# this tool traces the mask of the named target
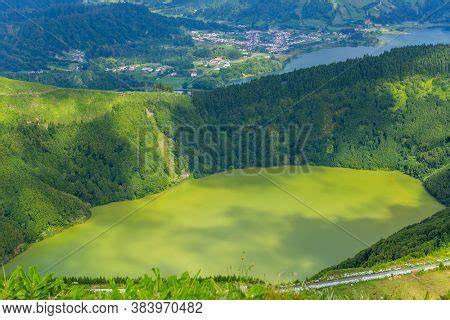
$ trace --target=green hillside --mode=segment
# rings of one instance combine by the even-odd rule
[[[386,31],[386,26],[371,25],[370,21],[387,25],[415,21],[424,18],[426,23],[436,22],[445,25],[450,18],[444,5],[446,0],[366,0],[362,1],[348,0],[217,0],[213,1],[195,0],[164,1],[152,0],[36,0],[7,0],[0,4],[0,75],[10,78],[72,88],[137,91],[148,90],[162,84],[177,88],[209,89],[230,84],[237,80],[255,77],[281,70],[286,59],[301,53],[333,46],[347,46],[370,45],[377,43],[380,33]],[[222,66],[215,67],[207,62],[219,57],[228,61]],[[262,32],[261,37],[253,42],[249,38],[255,29]],[[269,64],[266,60],[257,59],[259,52],[272,56]],[[393,25],[393,29],[404,30],[405,26]],[[214,34],[221,34],[216,40]],[[366,24],[369,28],[360,28]]]
[[[194,43],[189,30],[230,30],[227,26],[192,19],[167,17],[150,12],[145,6],[124,3],[111,5],[87,5],[80,0],[66,0],[62,1],[44,0],[31,1],[25,0],[8,0],[0,3],[0,73],[6,77],[73,88],[140,91],[143,87],[148,88],[156,84],[158,77],[177,72],[181,78],[190,79],[190,69],[194,68],[193,61]],[[153,71],[162,66],[169,68],[163,72]]]
[[[89,216],[91,207],[117,201],[133,199],[160,192],[177,182],[189,171],[196,177],[236,168],[309,164],[336,167],[377,170],[397,170],[422,180],[430,193],[443,203],[448,204],[449,139],[447,127],[450,118],[448,73],[450,45],[404,47],[383,55],[312,68],[278,76],[267,77],[247,84],[196,94],[192,97],[166,93],[137,93],[70,90],[0,78],[0,155],[2,162],[0,192],[0,221],[1,225],[0,252],[4,261],[21,251],[25,245],[52,234]],[[280,138],[289,124],[313,128],[303,151],[298,144],[288,144],[281,138],[272,150],[255,150],[253,158],[240,153],[241,145],[222,139],[208,143],[184,145],[177,133],[180,125],[191,125],[194,130],[204,124],[232,124],[220,136],[227,138],[243,125],[259,125]],[[348,252],[342,259],[355,253]],[[333,75],[341,75],[337,81]]]
[[[351,26],[369,19],[378,23],[397,23],[407,21],[416,21],[426,17],[428,21],[449,21],[448,9],[442,8],[445,4],[445,0],[430,1],[420,0],[329,0],[273,0],[269,1],[255,0],[175,0],[169,1],[147,0],[140,1],[132,0],[85,0],[89,3],[122,2],[143,3],[158,11],[174,15],[178,14],[216,21],[225,21],[240,24],[246,24],[255,27],[280,26],[300,27],[298,26],[323,27],[328,25],[339,26]]]
[[[420,222],[407,227],[386,238],[381,240],[372,246],[360,252],[352,258],[348,259],[337,265],[322,272],[328,272],[334,270],[356,268],[365,268],[384,263],[401,259],[406,259],[421,258],[447,247],[450,242],[450,208],[447,208]]]
[[[450,269],[446,269],[426,272],[420,272],[413,274],[405,275],[398,277],[359,283],[351,285],[344,285],[333,289],[333,293],[337,296],[355,300],[359,299],[376,300],[448,300],[450,297],[450,292],[448,284],[448,280],[450,276]]]
[[[196,117],[188,98],[173,94],[122,93],[63,89],[0,78],[0,156],[1,160],[0,209],[0,220],[2,232],[0,238],[0,253],[3,260],[20,251],[24,243],[35,241],[89,216],[90,212],[89,206],[138,197],[161,191],[171,185],[177,178],[174,172],[180,172],[180,168],[160,146],[162,138],[170,131],[173,124],[171,113],[180,113],[179,117]],[[144,153],[138,151],[144,148],[149,149]]]
[[[219,25],[204,23],[200,21],[178,18],[170,18],[152,13],[144,6],[125,4],[90,6],[85,5],[79,0],[68,0],[58,3],[45,0],[36,3],[32,2],[27,3],[19,2],[20,6],[10,0],[0,5],[0,71],[28,71],[69,69],[71,63],[76,62],[80,63],[100,57],[126,57],[135,61],[140,58],[146,58],[148,62],[160,62],[170,57],[181,59],[187,49],[193,46],[193,40],[186,30],[197,28],[206,30],[212,28],[221,29]],[[87,66],[82,64],[77,67],[82,69]]]
[[[157,270],[143,278],[135,279],[117,277],[113,279],[103,278],[94,279],[90,278],[55,278],[51,274],[41,275],[34,269],[27,271],[19,269],[5,278],[0,278],[0,298],[4,300],[26,299],[31,300],[53,299],[72,300],[142,300],[249,300],[359,300],[374,299],[378,300],[421,299],[447,300],[450,296],[447,283],[450,271],[447,267],[437,270],[407,275],[399,277],[341,286],[332,289],[292,291],[280,290],[280,287],[253,279],[242,277],[225,277],[201,278],[184,273],[180,276],[174,275],[165,277]],[[34,290],[35,286],[39,286],[43,290]],[[104,290],[85,290],[100,288]]]
[[[366,169],[392,169],[401,171],[425,181],[430,192],[443,202],[448,204],[448,161],[450,152],[448,127],[450,118],[449,95],[449,80],[450,46],[446,45],[408,47],[394,50],[378,57],[367,57],[260,79],[247,84],[219,89],[211,92],[196,92],[193,97],[194,104],[209,123],[260,126],[264,127],[266,131],[282,133],[290,124],[312,128],[302,153],[298,144],[284,145],[275,152],[279,165],[285,163],[296,165],[304,163],[305,159],[311,164]],[[234,154],[232,166],[263,166],[268,163],[273,163],[274,152],[258,154],[258,158],[241,161],[236,147]],[[205,167],[200,170],[205,172],[223,169],[223,164],[230,165],[230,160],[226,159],[220,150],[228,146],[219,144],[214,168]],[[288,155],[286,159],[278,155]]]
[[[438,170],[434,172],[429,176],[425,178],[425,185],[428,190],[438,199],[443,203],[448,206],[450,205],[450,173],[449,166],[447,165]]]

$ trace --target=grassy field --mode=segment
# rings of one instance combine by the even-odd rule
[[[0,77],[0,124],[10,123],[21,119],[25,119],[31,122],[67,124],[67,123],[92,120],[112,110],[114,106],[124,104],[129,105],[134,104],[147,105],[151,110],[153,105],[158,104],[171,103],[172,105],[183,104],[188,105],[188,98],[177,94],[133,92],[121,92],[88,90],[66,89],[33,83],[23,82]]]
[[[352,285],[339,286],[333,289],[336,295],[341,296],[348,297],[352,299],[370,299],[374,300],[387,298],[388,299],[416,299],[420,300],[425,299],[441,299],[445,297],[449,298],[450,269],[436,271],[421,272],[380,280],[376,280],[367,282],[363,282]]]
[[[40,275],[34,267],[26,271],[19,268],[6,278],[0,277],[0,300],[15,300],[19,299],[34,300],[52,299],[65,300],[210,300],[329,300],[401,299],[449,299],[450,292],[447,285],[450,273],[448,269],[443,269],[375,281],[318,290],[282,290],[277,286],[245,278],[200,278],[184,273],[179,276],[170,276],[164,279],[157,269],[140,279],[120,278],[109,279],[65,278],[56,278],[51,275]],[[34,289],[39,286],[39,290]]]
[[[440,204],[427,194],[419,181],[398,172],[364,171],[336,168],[314,167],[310,173],[283,174],[276,169],[264,170],[261,176],[255,170],[235,171],[196,180],[189,180],[163,193],[137,200],[116,203],[94,208],[92,218],[85,223],[71,228],[53,237],[32,245],[28,250],[11,261],[7,266],[8,271],[20,265],[27,267],[36,264],[43,273],[51,271],[60,276],[139,276],[155,267],[159,267],[164,275],[201,271],[201,275],[233,274],[250,275],[274,282],[305,278],[356,253],[367,246],[407,225],[417,222],[443,208]]]
[[[310,278],[316,280],[325,281],[331,278],[340,278],[345,275],[349,275],[372,271],[378,272],[382,272],[387,270],[400,269],[406,269],[414,265],[426,265],[438,263],[442,261],[450,260],[450,244],[446,244],[448,245],[443,247],[442,248],[432,252],[432,253],[419,258],[404,257],[393,261],[385,262],[374,265],[370,267],[362,268],[354,268],[330,270],[316,275]]]

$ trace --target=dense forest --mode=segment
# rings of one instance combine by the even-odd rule
[[[167,93],[130,93],[70,90],[0,78],[0,229],[0,254],[3,261],[20,252],[26,243],[31,243],[89,216],[89,207],[114,201],[130,199],[163,190],[186,176],[186,171],[198,176],[233,168],[257,166],[312,164],[355,168],[399,170],[423,180],[432,194],[448,206],[449,174],[449,77],[450,45],[409,47],[393,50],[378,57],[369,57],[263,78],[250,83],[196,94],[192,97]],[[290,124],[310,126],[312,131],[303,149],[279,139],[272,150],[257,150],[253,158],[242,154],[242,145],[227,138],[238,128],[262,127],[280,138]],[[227,124],[219,136],[223,138],[199,144],[183,142],[179,135],[183,128],[200,128],[203,123],[212,128]],[[207,158],[212,158],[212,163],[203,162]]]
[[[199,166],[200,170],[209,173],[229,167],[262,166],[273,161],[274,156],[280,160],[276,165],[304,163],[364,169],[376,169],[399,170],[425,181],[431,193],[448,205],[448,180],[449,136],[448,129],[450,116],[448,71],[450,58],[450,47],[445,45],[420,46],[397,49],[378,57],[368,57],[302,70],[287,74],[266,77],[247,84],[218,89],[212,92],[198,92],[193,95],[194,104],[208,123],[242,125],[263,127],[267,131],[282,133],[292,124],[308,126],[312,129],[307,142],[301,151],[296,144],[278,147],[278,154],[272,150],[261,151],[254,159],[238,156],[240,150],[236,147],[232,158],[220,151],[228,145],[215,144],[214,163],[207,168]],[[231,138],[234,132],[225,131]],[[212,148],[207,146],[206,151]]]
[[[68,90],[0,78],[0,178],[0,255],[3,261],[12,255],[19,253],[24,247],[20,244],[33,242],[90,216],[90,207],[115,201],[134,198],[161,191],[177,181],[182,169],[170,154],[168,133],[172,130],[172,114],[182,119],[190,117],[195,120],[196,115],[187,97],[174,94],[150,94],[138,93],[132,94],[108,92]],[[158,116],[157,124],[154,114]]]
[[[174,0],[170,1],[152,0],[85,0],[89,3],[124,2],[145,4],[154,9],[171,14],[181,14],[196,18],[217,21],[224,21],[236,24],[245,24],[254,27],[271,27],[275,26],[290,27],[304,27],[321,28],[329,26],[341,27],[364,23],[367,18],[377,23],[400,23],[406,21],[416,21],[426,17],[428,21],[433,21],[437,22],[446,21],[450,18],[448,10],[441,9],[446,4],[445,0],[426,1],[422,0],[385,0],[381,1],[375,0],[362,1],[358,0],[273,0],[269,1],[257,0]]]
[[[421,222],[407,227],[401,230],[389,237],[381,240],[369,248],[360,252],[352,258],[346,260],[338,265],[322,271],[322,273],[330,270],[369,267],[386,262],[394,261],[401,258],[418,258],[423,257],[435,251],[448,246],[450,239],[450,208],[446,208]]]
[[[29,3],[18,1],[18,9],[12,4],[8,6],[0,3],[0,71],[34,71],[44,69],[58,69],[63,61],[79,61],[92,59],[100,57],[146,57],[150,61],[160,62],[167,56],[182,57],[185,52],[184,47],[193,47],[193,41],[191,37],[185,30],[194,29],[222,29],[228,27],[216,24],[181,18],[171,18],[152,13],[144,6],[125,4],[88,6],[76,0],[59,2],[42,0],[37,3]]]

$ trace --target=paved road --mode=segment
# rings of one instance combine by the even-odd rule
[[[369,274],[353,276],[349,277],[314,283],[308,283],[302,286],[298,286],[293,288],[294,291],[298,291],[306,289],[319,289],[323,288],[332,287],[344,284],[349,284],[367,281],[388,278],[393,276],[410,274],[411,273],[421,271],[431,270],[435,269],[439,267],[439,263],[435,263],[433,264],[425,265],[395,270],[386,271],[378,273]],[[445,261],[442,263],[446,266],[450,266],[450,261]]]
[[[332,280],[313,283],[309,283],[299,286],[288,288],[281,289],[281,291],[301,291],[307,289],[319,289],[341,285],[345,284],[349,284],[368,281],[388,278],[394,276],[410,274],[414,272],[431,270],[439,268],[439,263],[433,263],[435,264],[430,264],[395,270],[386,271],[377,273],[361,275],[353,276]],[[102,292],[111,292],[113,289],[90,289],[90,291],[95,293]],[[450,260],[442,262],[446,266],[450,266]],[[123,293],[126,289],[119,289],[119,292]]]

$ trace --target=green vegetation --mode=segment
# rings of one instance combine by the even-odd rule
[[[173,125],[172,114],[184,119],[188,117],[195,118],[195,112],[187,111],[192,108],[187,98],[180,95],[157,93],[124,93],[72,90],[63,89],[0,78],[0,157],[2,165],[0,169],[1,180],[0,189],[0,222],[2,229],[0,240],[0,252],[2,262],[23,250],[25,244],[41,239],[90,216],[89,206],[138,197],[162,191],[176,181],[181,170],[176,159],[168,165],[167,161],[172,158],[159,147],[161,139],[171,131]],[[144,154],[142,148],[149,148]]]
[[[435,197],[443,203],[448,206],[450,205],[450,168],[447,164],[447,166],[435,172],[430,176],[425,179],[425,185],[431,194],[435,195]]]
[[[377,300],[384,299],[407,300],[417,299],[434,300],[438,299],[447,300],[450,298],[450,291],[448,281],[450,274],[450,269],[444,269],[436,271],[419,272],[412,274],[400,276],[392,278],[356,283],[358,284],[339,286],[332,289],[336,296],[343,296],[352,299],[368,299]]]
[[[321,42],[300,43],[277,36],[268,42],[262,35],[263,43],[277,46],[293,54],[301,47],[302,52],[317,49],[321,46],[338,45],[354,45],[374,42],[376,32],[361,32],[353,28],[358,21],[354,17],[346,20],[347,26],[333,17],[333,28],[325,28],[328,17],[306,18],[316,9],[316,3],[295,3],[286,0],[273,2],[249,1],[218,1],[213,4],[208,1],[197,8],[198,2],[192,7],[190,2],[118,1],[54,0],[18,1],[9,0],[0,5],[0,75],[20,80],[44,83],[61,87],[108,90],[149,91],[157,84],[162,83],[177,89],[191,87],[191,74],[205,74],[198,66],[211,59],[219,57],[232,61],[232,67],[195,82],[195,88],[208,89],[230,84],[235,80],[255,77],[281,69],[285,56],[277,54],[269,61],[254,59],[247,61],[235,61],[245,55],[260,52],[280,52],[268,50],[268,46],[252,45],[243,23],[251,25],[251,29],[267,32],[267,20],[278,32],[285,31],[289,34],[321,33]],[[235,33],[236,39],[220,39],[216,41],[194,41],[191,31],[209,34],[225,31]],[[167,9],[176,3],[175,9],[183,11],[167,15]],[[340,10],[334,10],[334,5],[340,6],[339,2],[333,2],[333,15],[345,14]],[[232,13],[238,16],[231,19],[217,15]],[[330,7],[330,2],[319,3],[319,7]],[[199,15],[193,15],[189,13],[193,8]],[[211,66],[207,72],[215,70],[217,66]],[[203,16],[203,9],[209,17]],[[365,17],[360,11],[358,15]]]
[[[203,275],[234,275],[241,269],[240,259],[244,256],[244,264],[251,268],[249,275],[277,282],[304,278],[359,251],[363,248],[407,225],[425,218],[442,208],[424,189],[419,182],[398,172],[376,172],[334,168],[312,167],[310,173],[304,173],[305,168],[276,168],[264,170],[259,174],[257,169],[229,172],[195,180],[189,180],[158,195],[149,196],[138,200],[121,202],[94,208],[92,218],[53,237],[32,245],[27,251],[13,259],[6,267],[9,272],[17,266],[38,266],[40,270],[54,272],[59,276],[140,276],[155,265],[165,274],[177,274],[186,270],[193,272],[201,270]],[[273,185],[271,181],[301,200],[296,199]],[[337,224],[351,233],[353,237],[332,224]],[[314,207],[320,214],[307,207]]]
[[[154,268],[151,276],[147,275],[139,279],[80,279],[90,284],[74,284],[68,279],[54,278],[52,273],[42,277],[35,268],[30,268],[26,273],[22,268],[18,268],[10,275],[6,277],[0,277],[0,299],[5,300],[25,299],[29,300],[56,299],[65,300],[96,299],[115,300],[119,299],[124,300],[205,300],[282,299],[306,299],[313,300],[334,299],[338,298],[331,291],[325,290],[320,292],[311,290],[299,292],[280,292],[277,288],[259,281],[243,277],[201,278],[184,273],[180,276],[171,276],[164,279],[158,270]],[[95,291],[99,286],[95,283],[101,283],[101,289],[109,289],[112,291]],[[124,283],[117,283],[116,280],[124,280]],[[107,287],[103,284],[107,280]]]
[[[125,283],[125,292],[120,292],[114,281],[110,281],[111,292],[93,292],[87,288],[71,284],[67,284],[61,279],[57,279],[50,275],[43,277],[32,267],[27,273],[20,268],[15,271],[7,278],[0,279],[0,299],[64,299],[115,299],[164,300],[168,299],[173,300],[185,300],[189,299],[194,300],[231,299],[257,298],[258,293],[260,295],[262,290],[258,290],[258,286],[250,292],[244,293],[239,287],[237,283],[230,283],[218,284],[212,279],[201,280],[186,273],[179,277],[173,276],[163,280],[158,270],[154,270],[154,276],[146,276],[136,281],[130,279]]]
[[[280,134],[291,124],[310,126],[312,130],[301,155],[297,145],[284,146],[291,156],[284,164],[299,165],[307,161],[312,164],[363,169],[399,170],[427,182],[428,190],[442,202],[448,202],[448,180],[449,138],[448,125],[450,117],[448,68],[450,53],[450,46],[446,45],[408,47],[394,50],[378,57],[369,57],[302,70],[287,74],[265,77],[242,85],[223,88],[210,92],[195,92],[193,98],[194,104],[204,117],[207,123],[264,126],[269,131]],[[253,159],[248,163],[240,161],[239,148],[235,148],[232,167],[263,166],[273,162],[274,153],[258,154],[258,159]],[[201,169],[206,172],[223,170],[222,164],[231,165],[220,150],[227,147],[219,144],[214,169]]]
[[[216,300],[245,300],[265,300],[296,299],[304,300],[359,299],[440,299],[447,300],[449,296],[447,282],[449,275],[448,269],[403,276],[392,279],[382,280],[360,283],[350,286],[341,286],[336,288],[319,290],[288,291],[282,290],[278,287],[243,277],[231,278],[208,278],[204,279],[184,273],[180,276],[171,276],[163,279],[158,269],[154,269],[151,276],[147,275],[138,279],[81,279],[80,284],[74,284],[73,279],[54,278],[51,274],[42,277],[35,268],[30,268],[28,272],[18,267],[9,277],[0,278],[0,300],[41,300],[45,299],[76,300],[84,299],[89,300]],[[101,287],[104,291],[94,291]]]
[[[410,268],[435,264],[440,264],[444,261],[448,261],[450,258],[450,242],[438,249],[430,252],[426,255],[423,255],[419,257],[404,256],[396,260],[384,260],[387,262],[380,262],[368,267],[358,267],[343,269],[336,268],[336,266],[327,268],[316,274],[307,280],[310,281],[326,281],[330,279],[336,279],[351,276],[357,276],[363,273],[378,273],[393,270],[406,269]]]
[[[195,50],[194,42],[188,31],[193,30],[232,30],[228,26],[191,19],[166,17],[150,12],[146,6],[128,4],[100,5],[93,6],[85,5],[82,0],[73,0],[55,1],[51,0],[25,1],[8,1],[0,5],[0,71],[2,75],[22,80],[38,82],[64,87],[112,90],[136,90],[149,89],[156,80],[145,71],[139,72],[112,72],[105,60],[109,59],[121,66],[131,66],[151,63],[169,67],[179,73],[189,77],[189,70],[193,68],[193,57],[191,52]]]
[[[322,271],[327,272],[333,270],[353,268],[370,267],[380,264],[401,259],[421,258],[438,251],[443,248],[447,248],[450,242],[450,208],[446,208],[421,222],[407,227],[384,239],[378,242],[371,247],[364,250],[359,253],[354,257],[343,262],[334,267]]]
[[[430,1],[420,0],[388,0],[384,1],[370,0],[363,1],[359,0],[273,0],[269,1],[255,0],[179,0],[165,1],[145,0],[138,2],[147,4],[153,9],[168,15],[182,15],[214,21],[225,21],[237,24],[245,24],[254,27],[307,27],[314,28],[331,26],[338,27],[352,26],[363,23],[367,19],[380,23],[397,23],[405,21],[416,21],[426,17],[433,21],[444,21],[448,16],[447,10],[437,10],[445,4],[445,0]],[[117,0],[86,0],[91,3],[117,2]],[[137,0],[125,0],[134,4]]]
[[[234,168],[297,165],[307,162],[316,165],[376,170],[397,170],[422,180],[429,191],[444,204],[448,204],[448,121],[450,117],[448,68],[450,45],[437,45],[396,49],[379,57],[370,57],[263,78],[243,85],[194,94],[193,98],[167,93],[130,93],[69,90],[0,78],[0,228],[0,254],[4,262],[21,252],[27,244],[43,239],[94,214],[92,220],[37,244],[13,261],[9,270],[22,263],[28,266],[44,263],[42,257],[47,256],[43,271],[68,253],[114,221],[124,221],[91,245],[55,267],[73,274],[115,275],[124,269],[138,275],[156,265],[166,272],[174,273],[203,270],[208,274],[225,274],[244,255],[258,277],[279,280],[298,271],[297,277],[303,278],[362,250],[364,246],[319,219],[287,195],[275,193],[260,176],[246,177],[219,175],[196,181],[189,181],[161,194],[161,199],[154,195],[175,184],[189,172],[197,177]],[[309,177],[282,175],[272,177],[281,185],[371,244],[409,224],[417,222],[444,208],[426,193],[419,182],[396,172],[346,171],[324,168],[315,173],[321,178],[312,182]],[[204,145],[179,153],[172,148],[177,126],[188,123],[196,127],[205,124],[264,125],[272,132],[281,134],[290,123],[311,125],[312,132],[302,153],[297,146],[280,144],[271,154],[258,154],[257,160],[234,157],[235,162],[222,161],[239,154],[239,145],[231,145],[232,155],[221,152],[223,141],[219,141],[211,166],[201,162],[196,166],[186,160],[191,158],[191,153],[205,154]],[[440,246],[448,239],[443,228],[423,235],[424,242],[412,232],[398,239],[408,247],[397,251],[407,254],[426,253]],[[303,230],[314,231],[329,241],[312,242]],[[173,255],[178,249],[186,259],[172,269]],[[78,266],[79,261],[98,261],[100,251],[106,255],[100,264]],[[150,193],[148,198],[90,209],[107,203],[138,198]],[[396,258],[391,252],[381,250],[374,256]],[[360,193],[356,204],[342,195]],[[332,243],[341,245],[343,252],[327,246]],[[130,254],[124,265],[114,262]],[[205,234],[216,240],[204,245]],[[135,208],[140,213],[124,219]],[[240,248],[247,238],[251,248]],[[107,272],[104,267],[123,267]],[[122,241],[130,235],[138,240]],[[340,177],[338,172],[347,172],[347,177]],[[151,250],[169,246],[170,250]],[[221,251],[221,259],[212,260]],[[149,239],[166,239],[159,243]],[[367,179],[374,179],[372,185],[367,184]],[[191,248],[204,248],[197,253]],[[325,194],[332,200],[323,201]],[[270,157],[282,160],[274,163]],[[188,226],[185,234],[179,233]]]
[[[282,68],[282,64],[278,59],[268,56],[258,56],[246,59],[242,59],[241,61],[236,61],[228,68],[210,72],[200,79],[193,81],[192,87],[196,89],[203,89],[208,90],[223,86],[237,80],[254,77],[265,74],[269,74],[279,70]]]
[[[170,18],[151,13],[148,9],[142,6],[126,4],[87,6],[76,0],[54,4],[44,5],[31,3],[23,9],[19,8],[20,14],[3,4],[0,8],[2,16],[0,33],[2,49],[0,53],[0,70],[14,71],[47,69],[51,66],[60,67],[66,65],[70,62],[74,62],[101,57],[153,57],[153,61],[162,61],[164,57],[171,56],[175,53],[181,55],[186,51],[186,47],[192,47],[193,43],[192,38],[183,30],[195,28],[207,30],[211,28],[221,29],[221,25],[213,24],[207,24],[200,21],[178,18]],[[69,53],[75,49],[82,52]],[[24,19],[23,15],[34,20]],[[14,33],[7,31],[14,29]]]
[[[63,87],[90,89],[148,91],[157,83],[169,84],[176,89],[190,87],[191,72],[200,74],[200,70],[193,69],[204,59],[221,58],[232,60],[240,59],[244,53],[242,49],[250,49],[245,54],[259,52],[283,52],[289,55],[295,54],[294,50],[304,52],[331,45],[350,46],[377,42],[378,27],[371,28],[373,22],[389,24],[415,20],[427,16],[427,21],[439,22],[448,19],[447,10],[437,10],[445,0],[435,0],[431,3],[426,3],[422,0],[391,0],[381,3],[375,0],[361,1],[347,0],[278,0],[266,1],[256,0],[176,1],[137,1],[55,0],[19,1],[8,0],[0,5],[0,75],[20,80],[38,82]],[[254,60],[238,63],[228,70],[197,81],[195,88],[208,89],[230,84],[233,80],[258,76],[279,69],[285,57],[277,54],[277,58],[265,63]],[[268,43],[284,49],[272,51],[254,45],[245,32],[249,29],[263,31],[276,30],[294,34],[308,34],[314,38],[314,32],[324,33],[320,42],[314,41],[300,44],[295,41],[274,39]],[[238,42],[221,39],[216,42],[195,41],[191,35],[192,30],[207,33],[226,31],[236,32]],[[362,32],[359,28],[367,23],[369,32]],[[149,72],[159,68],[168,68],[163,72]]]

